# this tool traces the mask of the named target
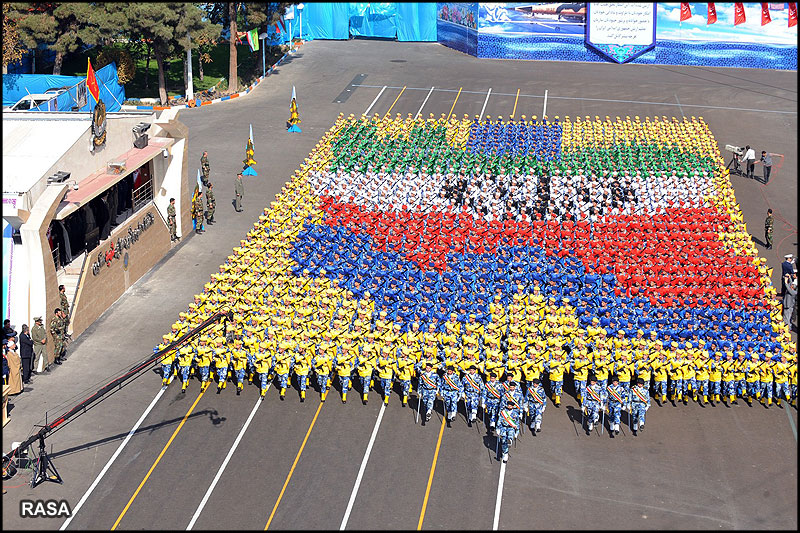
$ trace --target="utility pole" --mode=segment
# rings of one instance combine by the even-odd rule
[[[187,37],[189,40],[189,46],[187,49],[187,79],[186,98],[187,102],[193,100],[194,100],[193,89],[192,66],[191,39],[189,34],[187,32]]]

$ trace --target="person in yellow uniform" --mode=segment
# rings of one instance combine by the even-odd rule
[[[488,376],[492,374],[497,375],[501,380],[504,376],[506,370],[505,365],[502,359],[502,353],[499,346],[493,345],[486,348],[485,352],[486,358],[484,362],[484,370],[488,382]]]
[[[633,376],[635,365],[631,360],[630,353],[623,344],[616,351],[616,359],[613,372],[617,375],[620,387],[624,389],[626,396],[630,395],[631,380]]]
[[[573,377],[574,387],[576,394],[576,399],[580,402],[584,396],[588,377],[588,373],[592,365],[592,361],[589,359],[589,355],[584,342],[578,338],[572,351],[573,359],[571,363],[571,370]],[[526,378],[526,382],[531,383]]]
[[[210,373],[210,367],[212,360],[212,348],[207,343],[205,336],[201,336],[196,351],[196,362],[199,375],[201,379],[201,391],[205,391],[209,383]]]
[[[684,360],[682,352],[678,350],[678,342],[672,342],[670,346],[670,365],[668,371],[670,394],[670,399],[674,407],[676,401],[682,401],[683,397],[683,370]]]
[[[547,368],[553,402],[556,407],[560,407],[560,401],[563,385],[563,378],[567,365],[567,364],[562,353],[555,352],[548,361]]]
[[[329,355],[331,351],[335,354],[336,346],[328,344],[324,340],[318,348],[315,356],[312,361],[314,371],[317,377],[317,382],[320,392],[320,398],[321,402],[325,401],[327,390],[330,385],[330,376],[334,363],[334,358]]]
[[[663,351],[659,351],[658,356],[652,361],[651,366],[654,382],[654,396],[657,400],[659,406],[666,402],[667,394],[668,372],[671,366],[667,352],[662,350]]]
[[[395,366],[396,376],[401,385],[402,405],[406,407],[411,386],[411,380],[414,373],[414,366],[416,362],[411,354],[415,351],[412,347],[408,349],[404,346],[401,350]]]
[[[241,337],[234,340],[234,345],[231,351],[231,366],[236,384],[237,389],[236,394],[239,395],[243,389],[243,383],[245,379],[245,375],[248,364],[248,352],[244,349]]]
[[[652,377],[652,362],[649,356],[645,354],[641,359],[635,361],[634,366],[634,371],[637,379],[642,379],[644,384],[644,388],[649,394]]]
[[[737,405],[738,403],[737,397],[741,397],[745,400],[748,396],[748,384],[746,380],[748,360],[746,358],[745,352],[739,351],[735,360],[733,368],[735,385],[734,394],[733,405]]]
[[[682,363],[681,368],[683,379],[683,401],[684,405],[688,405],[689,393],[691,389],[692,398],[696,403],[697,399],[697,389],[696,374],[695,359],[693,350],[687,348],[684,352],[685,356]]]
[[[614,362],[608,351],[605,347],[599,347],[594,353],[593,372],[596,378],[598,386],[604,391],[606,390],[608,377]]]
[[[695,370],[695,378],[697,386],[696,396],[699,393],[703,399],[698,402],[703,408],[708,401],[709,383],[710,372],[709,374],[710,361],[707,355],[702,354],[695,358],[694,364]]]
[[[773,384],[774,380],[773,371],[773,362],[769,353],[764,358],[760,360],[757,366],[758,370],[760,397],[761,403],[767,408],[772,405]]]
[[[278,352],[274,355],[273,364],[274,371],[277,377],[280,388],[280,397],[281,401],[285,401],[285,395],[291,369],[292,369],[292,355],[290,351],[292,343],[286,340],[278,343]]]
[[[522,379],[522,367],[525,360],[521,359],[518,353],[514,352],[509,354],[509,357],[506,363],[506,370],[508,375],[513,381],[517,383],[521,383]],[[521,384],[519,389],[521,390]]]
[[[272,358],[266,352],[261,352],[256,356],[254,368],[259,377],[260,383],[260,397],[264,399],[268,386],[268,385],[272,378],[271,374],[272,366]]]
[[[342,395],[342,403],[346,403],[348,390],[350,385],[351,376],[357,362],[358,346],[351,341],[346,341],[340,348],[340,352],[336,360],[336,370],[340,383]]]
[[[722,352],[715,352],[710,360],[708,364],[709,374],[709,392],[710,402],[712,406],[715,406],[715,402],[721,402],[721,397],[723,366]]]
[[[782,408],[781,400],[785,399],[788,405],[791,399],[788,383],[789,383],[789,367],[788,360],[785,353],[782,353],[780,360],[774,363],[772,368],[774,377],[775,389],[775,402],[778,407]]]
[[[377,362],[377,371],[384,397],[384,404],[388,405],[389,400],[392,389],[394,371],[395,367],[395,358],[390,347],[386,346],[381,349]]]
[[[164,353],[161,360],[162,376],[162,386],[168,386],[171,382],[176,369],[174,367],[177,350],[175,349],[171,349]],[[156,352],[162,350],[170,343],[166,339],[167,335],[164,336],[165,341],[156,348]]]
[[[753,398],[757,400],[760,399],[760,393],[759,388],[760,384],[759,375],[759,360],[757,354],[752,354],[744,366],[747,386],[747,392],[746,401],[751,407]]]
[[[178,348],[178,371],[182,381],[182,393],[185,393],[188,385],[190,370],[195,354],[195,349],[191,344],[187,343]]]
[[[379,349],[377,342],[373,339],[367,336],[361,350],[357,363],[357,372],[360,379],[362,392],[362,401],[365,406],[368,401],[368,394],[373,384],[373,374],[378,361]]]
[[[215,339],[215,346],[213,352],[215,371],[217,377],[218,385],[217,394],[220,394],[222,390],[226,387],[228,370],[230,363],[230,352],[227,346],[225,346],[225,339],[220,336]]]
[[[307,334],[304,334],[296,349],[293,366],[292,370],[297,380],[298,386],[300,393],[300,401],[302,404],[305,400],[309,373],[311,369],[311,362],[313,358],[313,348]]]
[[[736,400],[736,383],[735,368],[736,360],[734,359],[733,352],[727,349],[724,354],[724,358],[720,364],[722,371],[722,397],[726,407],[730,407]]]

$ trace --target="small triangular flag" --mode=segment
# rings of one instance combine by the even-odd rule
[[[196,182],[197,180],[197,185],[202,191],[202,185],[201,172],[199,168],[197,171],[197,175]]]
[[[257,172],[251,167],[249,166],[243,170],[242,175],[247,176],[257,176]]]

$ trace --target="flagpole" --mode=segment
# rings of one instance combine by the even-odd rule
[[[187,47],[187,79],[186,98],[187,102],[193,100],[194,100],[194,96],[192,70],[191,38],[187,32],[187,38],[189,42],[189,47]]]

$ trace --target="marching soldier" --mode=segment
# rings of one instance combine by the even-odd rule
[[[520,415],[518,409],[514,407],[514,402],[509,399],[505,404],[504,408],[499,411],[497,430],[497,438],[499,442],[497,460],[502,459],[505,464],[508,460],[508,453],[512,440],[518,436]]]
[[[633,427],[633,435],[637,437],[637,431],[641,431],[645,424],[645,414],[650,406],[649,392],[645,389],[643,380],[637,378],[636,385],[631,390],[631,408],[630,412],[634,422]]]
[[[426,361],[425,366],[425,370],[419,374],[419,400],[425,407],[425,416],[423,423],[429,421],[431,417],[435,398],[439,391],[440,383],[440,379],[433,367],[431,361]]]
[[[529,412],[531,417],[530,426],[532,433],[541,432],[541,428],[542,416],[546,408],[546,401],[547,397],[545,391],[538,378],[534,378],[528,386],[526,395],[527,401],[525,408],[526,413]]]
[[[377,345],[373,342],[369,341],[364,344],[361,355],[358,359],[357,364],[357,372],[361,382],[362,398],[363,405],[368,404],[368,395],[373,383],[373,374],[378,361]]]
[[[627,392],[624,387],[620,384],[617,374],[611,376],[611,384],[607,387],[608,397],[609,430],[611,436],[619,434],[619,427],[622,409],[626,407],[628,403]]]
[[[775,386],[775,402],[778,407],[782,408],[781,400],[784,399],[789,404],[791,400],[790,392],[788,383],[789,381],[789,364],[785,353],[781,354],[781,359],[773,364],[773,370]]]
[[[203,151],[201,158],[201,170],[202,176],[201,180],[203,185],[206,187],[210,187],[210,182],[209,178],[210,174],[210,167],[207,155],[207,151]]]
[[[587,419],[587,435],[593,430],[594,426],[600,420],[600,410],[604,408],[606,401],[606,392],[600,385],[594,375],[590,374],[588,379],[589,383],[586,389],[586,395],[582,403],[582,410]]]
[[[462,379],[463,394],[465,403],[465,409],[467,413],[468,422],[468,426],[471,427],[476,418],[477,414],[478,406],[485,403],[486,393],[485,387],[482,379],[477,372],[477,367],[473,364],[471,364]]]
[[[182,388],[181,392],[185,393],[188,386],[191,365],[194,357],[194,349],[191,344],[187,343],[178,349],[178,370],[182,383]]]
[[[239,395],[243,389],[243,384],[245,379],[245,375],[248,362],[248,355],[242,345],[242,338],[236,338],[234,342],[234,346],[232,350],[231,365],[236,383],[237,389],[236,394]]]
[[[213,191],[213,184],[209,182],[207,185],[206,196],[206,206],[207,210],[206,215],[206,220],[210,225],[215,223],[214,217],[215,209],[215,199]]]
[[[670,363],[665,352],[661,351],[658,358],[652,362],[652,368],[654,380],[654,395],[657,399],[660,394],[660,400],[659,405],[666,402],[667,396],[667,376],[670,365]]]
[[[447,366],[445,373],[442,379],[440,391],[444,401],[447,424],[449,428],[451,423],[455,419],[457,412],[458,401],[464,393],[463,385],[454,371],[454,367],[452,364]]]
[[[212,349],[207,344],[206,337],[200,336],[199,344],[196,350],[196,358],[197,370],[201,380],[201,391],[205,391],[208,385],[210,374],[210,367],[212,360]]]
[[[551,391],[553,402],[556,407],[560,407],[560,399],[562,391],[563,381],[563,377],[567,364],[564,360],[562,355],[559,354],[554,356],[549,362],[548,366],[549,370],[548,375],[550,382]]]
[[[765,246],[767,250],[772,249],[773,243],[774,219],[773,210],[770,208],[768,211],[765,221]]]
[[[400,357],[397,359],[396,366],[396,376],[402,387],[402,405],[406,407],[411,384],[411,379],[414,372],[414,359],[409,355],[410,351],[401,349]]]
[[[317,383],[320,390],[320,401],[324,402],[325,400],[330,379],[330,374],[334,364],[334,359],[331,358],[324,349],[323,350],[321,345],[317,354],[312,361],[317,378]]]
[[[260,397],[264,399],[268,385],[271,378],[269,374],[272,368],[272,357],[269,357],[266,353],[262,352],[257,355],[255,362],[255,370],[258,374],[260,379]]]
[[[289,378],[289,374],[292,367],[292,355],[287,349],[289,344],[285,341],[278,344],[278,352],[274,357],[274,365],[275,373],[277,377],[280,388],[280,397],[281,401],[285,401],[285,394]]]
[[[356,354],[358,349],[356,345],[355,347],[345,345],[341,349],[341,353],[336,360],[336,370],[339,378],[342,394],[342,403],[346,403],[347,395],[350,385],[351,375],[357,362]]]
[[[298,351],[294,357],[293,372],[297,379],[298,385],[300,392],[300,402],[304,403],[306,394],[308,377],[311,367],[311,362],[312,358],[307,346],[299,346]],[[304,345],[308,343],[308,336],[304,333],[304,341],[301,341]]]
[[[220,394],[222,390],[226,387],[228,370],[230,363],[231,354],[227,346],[224,345],[224,338],[220,336],[216,338],[215,343],[214,354],[215,372],[217,376],[218,384],[217,394]]]
[[[167,221],[170,233],[171,242],[180,239],[177,235],[176,211],[175,206],[175,198],[173,197],[169,199],[169,204],[167,210]]]
[[[384,404],[388,405],[390,396],[392,389],[392,381],[395,365],[395,361],[391,356],[391,349],[384,347],[380,357],[377,362],[377,367],[378,377],[381,383],[381,387],[384,395]]]
[[[500,407],[500,403],[504,392],[504,388],[502,384],[497,381],[497,374],[491,373],[485,386],[486,390],[485,399],[482,407],[485,415],[488,415],[489,421],[487,429],[489,431],[495,427],[498,411]]]
[[[723,367],[722,354],[719,352],[715,352],[713,359],[710,360],[709,365],[709,397],[711,405],[715,407],[715,402],[721,402]]]
[[[162,386],[166,386],[171,383],[174,371],[174,364],[176,356],[176,350],[173,349],[168,351],[161,360],[162,376]],[[164,342],[153,350],[157,352],[165,348],[168,344],[166,338]]]

